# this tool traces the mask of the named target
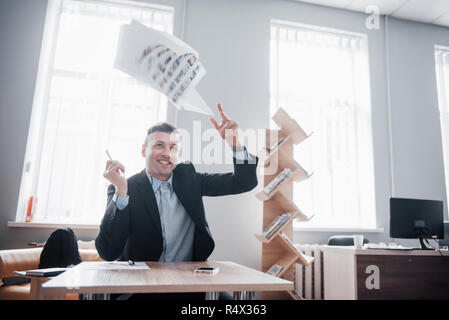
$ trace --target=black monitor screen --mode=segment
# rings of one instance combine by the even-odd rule
[[[426,232],[425,237],[442,239],[444,236],[443,211],[443,201],[399,198],[390,198],[390,238],[399,238],[410,239],[418,237],[418,230],[425,230]]]

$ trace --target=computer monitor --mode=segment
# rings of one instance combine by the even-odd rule
[[[444,239],[444,234],[443,201],[433,200],[412,199],[402,198],[391,198],[390,199],[390,237],[395,238],[412,239],[419,238],[422,250],[430,249],[424,243],[423,239]]]
[[[449,246],[449,221],[444,221],[444,239],[440,240],[439,241],[440,246]]]

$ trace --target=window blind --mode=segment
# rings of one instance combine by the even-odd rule
[[[305,214],[315,214],[314,218],[308,222],[301,222],[300,227],[329,228],[376,228],[373,159],[369,80],[368,47],[366,35],[280,21],[272,21],[271,28],[270,69],[270,105],[272,113],[281,106],[309,133],[313,132],[312,136],[295,148],[294,158],[310,172],[314,173],[311,179],[294,185],[294,201]]]

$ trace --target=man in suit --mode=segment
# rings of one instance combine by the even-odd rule
[[[103,176],[112,183],[108,188],[107,208],[101,223],[99,233],[95,242],[99,255],[106,260],[125,260],[170,262],[175,261],[207,261],[215,246],[206,218],[202,197],[238,194],[252,190],[258,184],[256,172],[258,158],[248,153],[245,147],[240,144],[238,137],[238,124],[225,115],[220,105],[217,106],[222,120],[220,124],[213,118],[209,119],[221,136],[231,147],[234,153],[234,172],[220,174],[198,173],[191,162],[177,163],[179,137],[174,126],[168,123],[158,124],[150,128],[141,150],[146,166],[145,170],[127,179],[121,174],[126,170],[118,161],[108,160]]]

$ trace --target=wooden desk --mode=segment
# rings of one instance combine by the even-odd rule
[[[63,299],[67,293],[95,294],[126,293],[152,293],[157,292],[161,293],[180,292],[206,292],[208,299],[216,299],[215,293],[222,291],[244,292],[290,290],[294,289],[294,283],[283,279],[231,262],[208,262],[174,262],[170,263],[148,262],[149,270],[86,270],[81,264],[53,278],[42,285],[42,297]],[[194,274],[194,268],[203,266],[209,266],[220,267],[217,275]],[[245,297],[241,294],[234,294],[234,298]]]
[[[337,246],[323,246],[324,284],[324,299],[331,299],[449,299],[449,251],[435,251],[413,250],[409,251],[360,249],[356,249],[352,246],[347,247]]]

